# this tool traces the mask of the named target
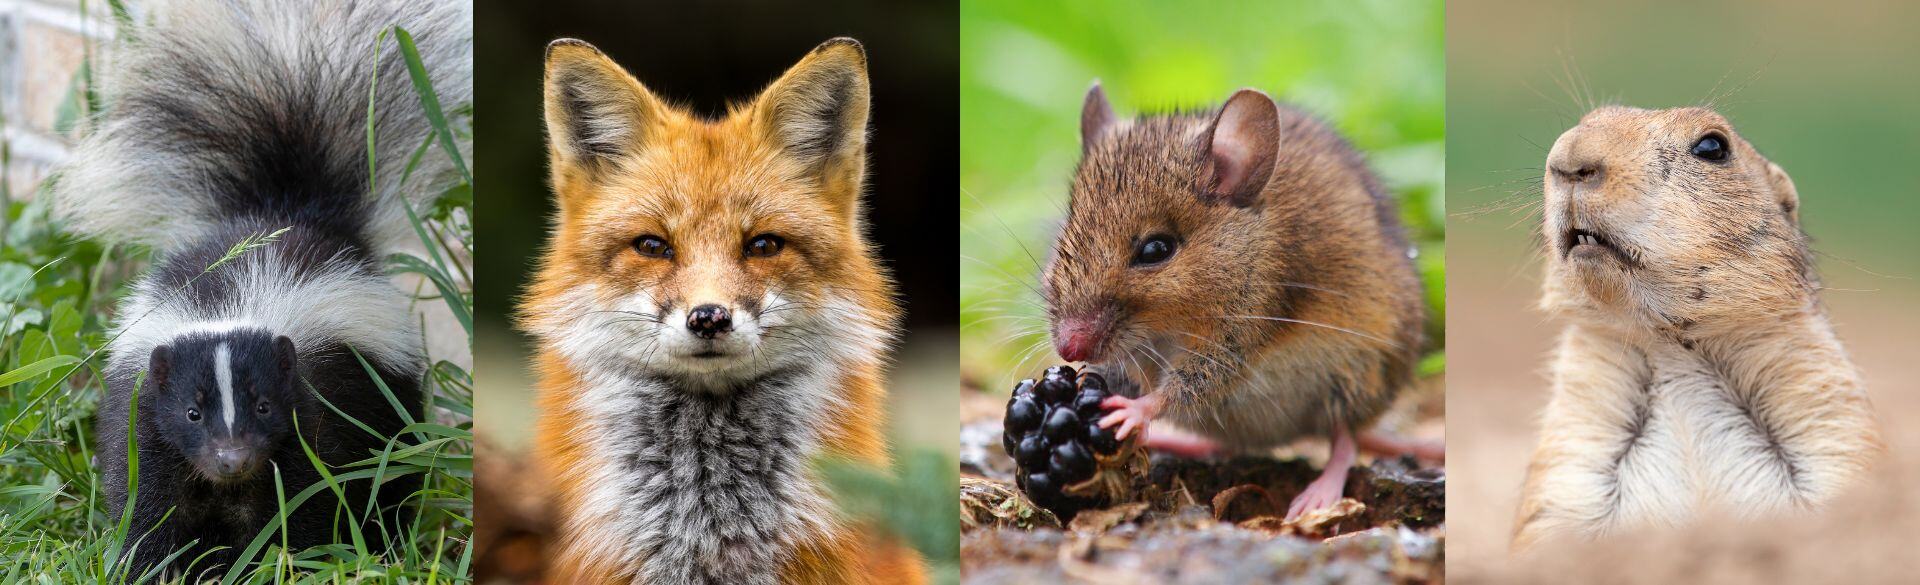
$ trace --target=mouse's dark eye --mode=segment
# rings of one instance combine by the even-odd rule
[[[1727,141],[1724,136],[1716,132],[1711,132],[1701,137],[1693,146],[1691,152],[1695,157],[1714,162],[1720,162],[1728,159],[1729,151]]]
[[[673,249],[663,238],[651,235],[644,235],[635,239],[633,243],[634,249],[643,256],[659,258],[671,258],[673,254]]]
[[[746,244],[745,252],[748,257],[768,257],[777,254],[784,249],[784,239],[776,235],[770,234],[763,234],[755,237]]]
[[[189,421],[195,422],[199,422],[202,418],[200,413],[197,408],[189,408],[187,411],[187,417]]]
[[[1131,264],[1135,266],[1146,266],[1158,264],[1164,262],[1174,254],[1177,245],[1174,239],[1168,236],[1156,235],[1143,240],[1136,246]]]
[[[268,413],[270,409],[269,403],[265,401],[259,401],[256,406],[256,412],[263,415]]]

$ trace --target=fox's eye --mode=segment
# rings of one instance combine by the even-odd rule
[[[1728,156],[1728,150],[1725,137],[1716,132],[1710,132],[1698,140],[1691,149],[1693,155],[1702,159],[1715,162],[1720,162],[1726,160]]]
[[[750,257],[765,257],[772,256],[784,249],[784,241],[781,237],[770,234],[762,234],[751,239],[748,243],[745,250],[746,255]]]
[[[197,408],[189,408],[187,411],[187,417],[190,422],[199,422],[201,419],[201,414]]]
[[[270,409],[269,403],[263,400],[257,403],[256,408],[256,412],[263,415],[268,413]]]
[[[673,250],[665,240],[657,236],[649,235],[644,235],[635,239],[633,245],[636,251],[644,256],[660,258],[672,258]]]
[[[1137,244],[1131,264],[1135,266],[1147,266],[1162,263],[1172,256],[1178,246],[1172,237],[1163,235],[1155,235]]]

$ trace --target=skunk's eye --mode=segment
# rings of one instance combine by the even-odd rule
[[[771,234],[763,234],[754,237],[746,244],[745,254],[750,257],[767,257],[775,255],[784,249],[784,238]]]
[[[1693,155],[1704,160],[1715,162],[1721,162],[1728,158],[1729,152],[1725,137],[1716,132],[1710,132],[1699,139],[1693,146],[1691,150]]]
[[[199,422],[202,418],[200,413],[197,408],[189,408],[187,411],[187,417],[189,421],[195,422]]]
[[[1137,245],[1131,262],[1132,266],[1146,266],[1158,264],[1164,262],[1174,254],[1177,245],[1173,238],[1163,235],[1157,235],[1148,238]]]
[[[644,235],[634,239],[633,246],[637,252],[644,256],[660,258],[672,258],[674,249],[661,237],[650,235]]]
[[[256,412],[263,415],[268,413],[270,409],[269,403],[263,400],[257,403],[256,408]]]

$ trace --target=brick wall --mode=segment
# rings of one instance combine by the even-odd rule
[[[36,187],[65,156],[74,136],[71,124],[81,107],[76,98],[76,77],[90,53],[96,68],[105,68],[113,34],[113,20],[105,0],[0,0],[0,119],[4,119],[4,141],[8,156],[0,175],[13,198],[30,198]]]

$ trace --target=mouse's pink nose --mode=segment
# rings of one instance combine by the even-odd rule
[[[1064,359],[1071,362],[1095,361],[1100,357],[1097,352],[1103,340],[1101,335],[1090,323],[1064,323],[1054,337],[1056,352]]]

